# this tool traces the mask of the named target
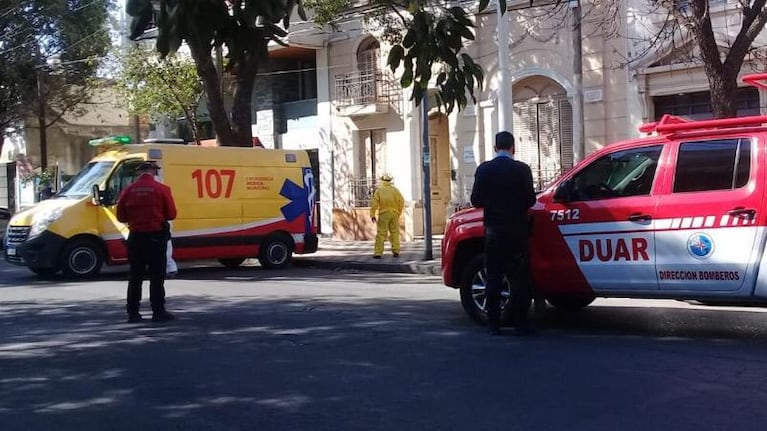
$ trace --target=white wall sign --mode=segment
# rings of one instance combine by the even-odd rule
[[[603,90],[600,88],[593,88],[589,89],[584,89],[583,95],[583,99],[585,103],[592,103],[599,102],[603,100]]]
[[[464,146],[463,149],[463,159],[464,163],[475,163],[474,151],[473,146]]]

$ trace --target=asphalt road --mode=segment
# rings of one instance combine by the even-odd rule
[[[119,269],[93,281],[39,280],[22,269],[0,264],[0,430],[763,430],[767,421],[767,315],[762,308],[712,308],[670,301],[600,300],[579,313],[563,314],[550,309],[534,317],[541,331],[535,338],[489,337],[463,315],[456,292],[441,285],[438,278],[405,275],[339,272],[301,268],[286,270],[185,268],[181,278],[168,281],[168,306],[180,319],[169,324],[124,324],[125,272]]]

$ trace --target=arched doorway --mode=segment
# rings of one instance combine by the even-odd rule
[[[514,100],[513,105],[514,116],[513,121],[513,130],[516,140],[516,158],[529,164],[532,170],[536,189],[540,190],[562,173],[573,166],[574,159],[573,146],[573,122],[572,107],[564,88],[549,78],[541,76],[532,76],[515,83],[513,87]]]
[[[445,228],[448,209],[451,199],[451,171],[448,117],[442,113],[432,113],[429,117],[429,129],[430,155],[429,159],[430,173],[431,206],[432,230],[433,234],[443,234]]]

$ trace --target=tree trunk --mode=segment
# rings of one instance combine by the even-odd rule
[[[199,130],[199,126],[197,120],[196,107],[195,107],[188,118],[189,118],[193,137],[197,146],[201,146],[201,142]]]
[[[736,99],[737,89],[737,76],[748,46],[742,47],[730,52],[727,57],[740,57],[736,62],[734,58],[723,63],[712,25],[708,2],[704,0],[696,0],[689,3],[692,9],[693,31],[700,51],[704,69],[709,82],[711,103],[713,112],[715,118],[724,118],[735,117],[737,113]]]
[[[709,75],[711,101],[714,118],[729,118],[737,116],[737,72],[734,75],[728,74]]]
[[[226,113],[218,75],[213,62],[210,48],[206,46],[202,47],[191,41],[188,41],[192,55],[195,61],[198,74],[202,80],[205,91],[206,99],[210,116],[218,141],[221,146],[237,146],[238,140],[232,128]]]
[[[239,67],[236,77],[236,83],[232,113],[233,131],[237,141],[237,146],[248,147],[252,147],[252,98],[255,81],[255,77],[257,73],[257,61],[256,56],[252,53],[247,53]]]

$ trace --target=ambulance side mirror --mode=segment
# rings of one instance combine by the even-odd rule
[[[94,204],[100,206],[107,206],[111,204],[108,202],[109,198],[108,193],[102,192],[97,184],[94,184],[92,188],[92,196]]]
[[[573,184],[571,180],[566,180],[559,185],[556,190],[553,197],[553,202],[568,202],[572,200],[573,192]]]
[[[101,205],[101,196],[99,186],[95,183],[92,187],[92,199],[94,204],[97,205]]]

